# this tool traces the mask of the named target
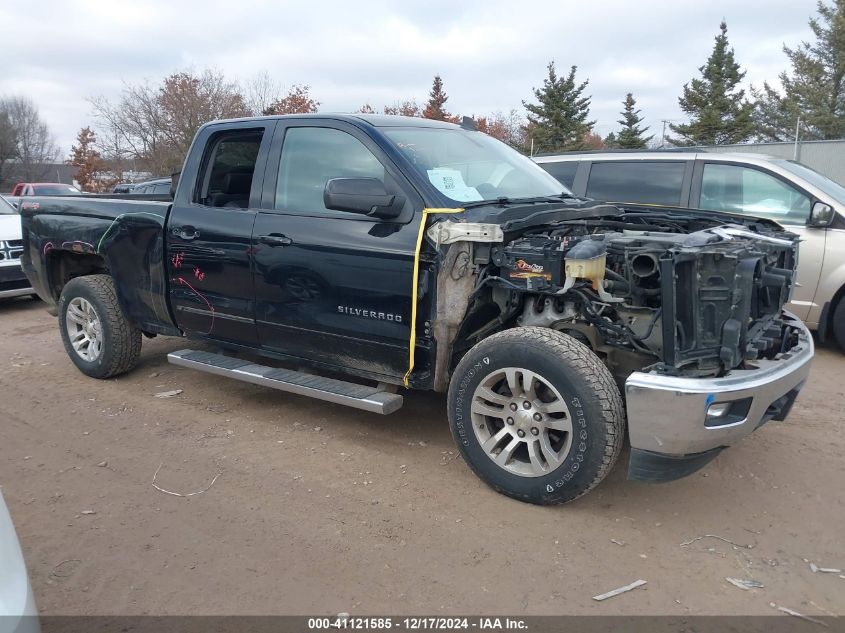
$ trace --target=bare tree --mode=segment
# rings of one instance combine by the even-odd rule
[[[168,174],[179,169],[196,132],[201,125],[210,120],[246,116],[249,112],[239,87],[217,70],[205,70],[200,75],[189,70],[172,74],[157,85],[147,83],[125,86],[120,100],[114,103],[101,96],[90,100],[94,116],[98,119],[103,137],[109,139],[109,147],[120,148],[120,159],[134,159],[142,167],[159,174]]]
[[[271,78],[268,72],[264,70],[246,81],[243,85],[242,91],[245,104],[247,109],[252,116],[261,116],[274,103],[280,100],[283,89],[281,83]]]
[[[8,114],[2,106],[2,102],[0,102],[0,184],[3,184],[3,174],[5,165],[7,161],[17,158],[18,154],[17,141],[17,135],[15,130],[12,126]]]
[[[396,102],[393,106],[385,106],[383,109],[384,114],[414,117],[422,117],[422,111],[416,100],[412,98],[400,102]]]
[[[521,151],[525,151],[526,147],[526,137],[524,127],[524,122],[516,109],[512,109],[507,113],[503,113],[499,111],[483,117],[477,117],[476,121],[478,129],[504,142]]]
[[[44,180],[48,175],[50,165],[55,163],[59,157],[59,149],[49,128],[41,118],[37,107],[33,101],[24,97],[11,97],[0,100],[0,111],[4,112],[16,140],[16,162],[12,164],[9,175],[19,180],[28,181]]]

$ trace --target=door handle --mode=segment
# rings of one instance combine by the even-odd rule
[[[279,246],[287,246],[292,244],[293,240],[285,235],[277,234],[271,234],[267,235],[258,236],[258,241],[264,244],[272,247]]]
[[[172,234],[180,239],[188,241],[193,240],[200,237],[200,233],[193,226],[188,225],[181,227],[176,227],[172,229]]]

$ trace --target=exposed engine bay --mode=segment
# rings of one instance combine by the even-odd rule
[[[556,221],[504,231],[502,243],[476,244],[472,256],[476,269],[475,288],[461,332],[468,344],[498,326],[514,325],[551,327],[568,333],[594,349],[619,378],[644,368],[690,376],[715,376],[788,351],[797,342],[796,333],[782,318],[783,306],[789,299],[795,269],[798,238],[773,223],[703,214],[619,209],[611,216]],[[492,321],[491,303],[499,312]]]

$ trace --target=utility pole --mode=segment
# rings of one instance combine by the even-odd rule
[[[796,122],[795,138],[794,143],[794,151],[793,160],[798,161],[798,149],[799,135],[800,119],[800,115],[799,115]]]
[[[665,148],[666,136],[666,126],[669,121],[664,119],[662,122],[663,126],[662,130],[661,143],[660,147],[661,149]]]

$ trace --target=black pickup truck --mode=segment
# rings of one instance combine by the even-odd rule
[[[688,474],[767,421],[784,419],[809,372],[814,346],[806,327],[782,308],[791,292],[798,240],[769,220],[661,207],[615,206],[575,197],[530,160],[474,128],[470,120],[461,125],[391,116],[308,115],[211,122],[199,130],[168,202],[115,197],[31,198],[22,204],[23,266],[37,293],[54,309],[67,353],[82,373],[104,379],[131,370],[138,360],[142,336],[183,336],[211,343],[214,352],[187,349],[169,354],[171,363],[385,414],[401,408],[403,387],[446,392],[451,431],[468,465],[497,491],[538,504],[570,501],[597,485],[615,463],[627,435],[631,443],[630,478],[661,482]]]

